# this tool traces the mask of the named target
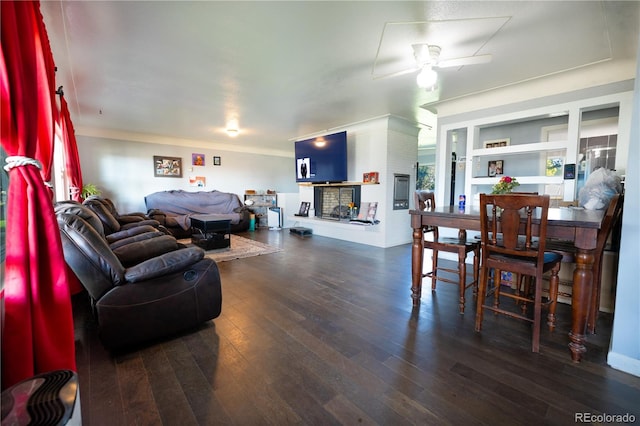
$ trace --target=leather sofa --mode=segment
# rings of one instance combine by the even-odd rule
[[[174,335],[195,327],[220,315],[222,301],[220,275],[215,261],[204,257],[204,251],[196,247],[188,248],[178,245],[176,249],[125,267],[106,240],[86,219],[68,209],[55,211],[61,235],[65,261],[90,296],[101,340],[109,350],[119,350]],[[156,237],[145,242],[152,245]],[[172,238],[166,234],[158,238]]]
[[[102,220],[89,208],[74,201],[63,201],[55,204],[53,209],[57,215],[63,213],[77,215],[85,220],[105,241],[124,266],[129,266],[159,255],[185,247],[177,241],[174,237],[159,230],[150,225],[142,225],[105,235]],[[154,238],[153,242],[147,241]]]
[[[236,194],[214,190],[191,192],[180,190],[170,190],[152,193],[146,196],[145,201],[149,217],[156,220],[178,238],[186,238],[191,236],[190,216],[202,214],[218,216],[220,220],[227,219],[231,220],[230,229],[232,233],[242,232],[249,229],[251,212],[244,205]]]
[[[105,234],[109,234],[145,225],[150,225],[162,231],[167,234],[171,234],[159,222],[141,213],[131,213],[123,215],[120,214],[111,200],[104,198],[95,196],[86,199],[82,204],[91,209],[98,217],[102,222]]]

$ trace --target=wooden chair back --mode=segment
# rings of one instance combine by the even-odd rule
[[[435,206],[435,195],[433,192],[424,190],[416,190],[414,194],[414,201],[415,209],[421,211],[432,210]]]
[[[416,190],[414,193],[414,201],[415,209],[421,211],[430,211],[434,209],[436,205],[435,202],[435,195],[433,192],[425,190]],[[435,239],[439,238],[438,237],[438,227],[428,226],[430,227],[423,227],[423,233],[433,233]]]
[[[615,194],[611,199],[603,220],[602,219],[600,230],[597,239],[597,247],[596,252],[601,253],[604,251],[607,241],[612,231],[621,218],[624,196],[620,194]]]
[[[481,239],[483,247],[483,259],[490,259],[497,256],[500,261],[508,262],[510,256],[535,261],[534,264],[544,265],[544,241],[546,237],[548,212],[550,199],[549,195],[521,194],[480,194],[481,218]],[[530,275],[536,275],[530,270],[521,272]]]

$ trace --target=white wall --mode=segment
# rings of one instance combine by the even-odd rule
[[[295,181],[295,170],[292,144],[290,157],[264,155],[205,148],[152,143],[127,141],[80,135],[77,140],[84,183],[94,183],[103,191],[102,195],[111,198],[121,212],[146,211],[143,198],[152,192],[174,189],[180,189],[188,191],[213,190],[236,193],[242,198],[246,189],[263,190],[271,189],[281,192],[298,192],[298,187]],[[161,155],[183,158],[183,178],[154,177],[153,155]],[[200,188],[189,185],[189,175],[206,176],[206,187]],[[205,166],[191,166],[192,153],[205,153]],[[221,156],[221,166],[213,166],[213,156]]]
[[[636,167],[628,167],[626,172],[625,195],[623,210],[622,229],[614,320],[611,346],[608,355],[608,363],[613,367],[640,377],[640,309],[640,287],[637,280],[640,275],[640,221],[637,213],[640,206],[640,170]],[[635,82],[632,117],[630,128],[630,136],[631,142],[628,152],[628,164],[637,166],[640,162],[640,45],[639,42],[637,70]]]

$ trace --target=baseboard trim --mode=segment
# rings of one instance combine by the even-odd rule
[[[607,361],[608,365],[615,369],[640,377],[640,359],[632,358],[626,355],[615,352],[610,351],[607,357]]]

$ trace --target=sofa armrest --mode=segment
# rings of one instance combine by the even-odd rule
[[[137,234],[124,238],[115,241],[109,245],[112,250],[115,250],[129,244],[166,235],[165,233],[154,228],[154,231],[150,232],[146,232]]]
[[[193,264],[204,258],[205,251],[197,247],[190,247],[181,249],[158,256],[126,269],[125,274],[126,281],[131,283],[140,282],[182,270],[188,266]]]
[[[129,267],[140,263],[160,255],[180,249],[178,245],[177,241],[174,237],[167,235],[163,235],[157,237],[140,241],[135,241],[117,248],[113,249],[113,252],[118,258],[124,267]]]
[[[154,227],[155,228],[156,228],[161,225],[157,220],[149,219],[148,220],[144,220],[137,222],[130,223],[124,224],[121,225],[121,229],[124,230],[131,229],[131,228],[145,225],[149,225]]]
[[[106,239],[109,244],[113,244],[117,241],[137,235],[145,233],[149,233],[158,232],[158,229],[150,225],[140,225],[142,226],[133,227],[110,234],[106,236]]]
[[[156,220],[162,225],[166,225],[166,217],[167,217],[166,213],[159,209],[150,209],[147,214],[148,217],[154,220]]]
[[[141,213],[140,214],[136,213],[129,213],[131,214],[121,215],[117,216],[117,220],[122,224],[125,224],[139,222],[149,219],[146,216]]]

